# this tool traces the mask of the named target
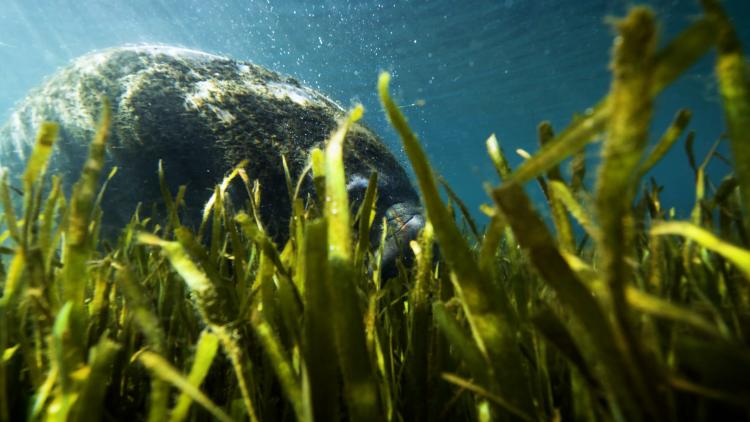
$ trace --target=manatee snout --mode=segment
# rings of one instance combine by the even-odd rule
[[[383,280],[396,276],[398,272],[397,263],[400,258],[405,266],[411,266],[414,256],[409,246],[410,241],[416,239],[420,232],[424,228],[425,222],[423,210],[417,203],[409,202],[402,202],[394,205],[388,208],[385,213],[388,233],[383,248],[383,252],[381,262],[381,274]]]
[[[420,205],[418,197],[406,177],[393,177],[396,172],[378,174],[377,183],[377,190],[376,217],[372,228],[371,245],[373,249],[379,249],[382,236],[382,222],[385,218],[387,234],[382,247],[383,251],[380,262],[381,277],[383,281],[398,275],[398,261],[408,268],[413,264],[414,256],[409,244],[411,240],[416,240],[425,223],[424,210]],[[353,212],[360,206],[365,196],[370,177],[367,173],[368,169],[357,169],[355,163],[349,162],[348,170],[355,169],[349,173],[347,184],[347,191],[350,201],[354,204]]]

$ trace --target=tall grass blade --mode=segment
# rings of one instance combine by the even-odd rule
[[[302,393],[301,382],[293,369],[291,360],[284,352],[283,347],[278,338],[274,335],[272,327],[260,312],[256,310],[253,312],[251,320],[252,326],[260,341],[272,365],[277,378],[280,383],[285,396],[291,405],[295,415],[298,421],[311,420],[311,415],[306,414]]]
[[[637,179],[641,178],[657,164],[667,153],[682,134],[690,121],[692,114],[688,109],[680,109],[677,113],[671,124],[659,140],[656,145],[651,151],[647,157],[639,167],[639,174]]]
[[[217,337],[205,329],[199,337],[194,357],[193,363],[187,378],[188,383],[196,388],[199,388],[207,374],[214,360],[219,345],[219,341]],[[193,400],[191,396],[183,392],[179,396],[175,406],[170,414],[170,420],[174,422],[180,422],[187,418],[190,407]]]
[[[24,186],[27,191],[34,185],[44,173],[56,139],[59,129],[55,123],[48,122],[44,122],[38,131],[35,145],[29,158],[27,164],[23,177]]]
[[[506,159],[495,134],[491,134],[489,138],[486,141],[486,146],[488,154],[492,161],[497,173],[501,180],[506,180],[512,175],[512,170]]]
[[[305,229],[304,282],[304,336],[303,349],[305,365],[309,374],[312,406],[315,420],[339,420],[339,376],[337,360],[332,358],[336,355],[333,326],[329,313],[332,308],[331,299],[325,287],[325,276],[327,257],[327,228],[324,219],[309,221]]]
[[[376,201],[378,176],[378,172],[372,172],[369,179],[367,188],[358,213],[358,231],[357,240],[355,248],[354,262],[355,268],[363,268],[365,256],[370,247],[370,233],[375,214],[374,206]]]
[[[160,247],[169,260],[174,269],[182,278],[191,292],[195,304],[203,320],[219,338],[222,346],[232,362],[246,410],[253,422],[258,420],[254,408],[247,379],[249,362],[245,357],[245,353],[240,345],[236,334],[230,325],[237,312],[226,292],[221,286],[210,280],[206,273],[193,262],[184,248],[179,242],[165,241],[149,234],[141,233],[138,237],[139,242]]]
[[[705,248],[713,251],[721,255],[735,265],[745,276],[746,280],[750,280],[750,251],[732,244],[719,238],[712,233],[694,224],[686,222],[664,222],[652,227],[650,233],[655,236],[664,235],[679,235],[695,242]]]
[[[738,178],[744,211],[744,227],[750,227],[750,74],[738,35],[718,0],[701,0],[707,16],[716,26],[718,36],[717,45],[718,53],[715,68],[717,76],[734,159],[734,168]]]
[[[417,138],[409,127],[404,116],[389,95],[388,88],[390,77],[387,73],[381,73],[379,80],[379,94],[389,120],[401,137],[404,148],[413,166],[422,194],[428,217],[435,230],[435,235],[453,274],[452,278],[459,290],[472,331],[473,336],[479,348],[486,356],[489,369],[498,380],[505,380],[497,385],[499,391],[521,409],[528,412],[533,407],[528,389],[520,386],[525,386],[526,370],[518,349],[515,334],[516,326],[507,297],[504,293],[497,290],[495,285],[486,281],[480,272],[478,264],[465,239],[461,234],[440,197],[432,170]],[[510,389],[506,387],[511,385],[518,387]]]
[[[652,11],[644,7],[634,7],[626,17],[616,23],[619,35],[614,47],[611,68],[613,76],[609,97],[610,117],[607,126],[607,133],[602,150],[602,161],[597,176],[595,204],[601,229],[598,241],[600,266],[607,286],[616,343],[627,366],[631,385],[646,412],[653,418],[662,419],[667,417],[661,405],[666,397],[660,395],[658,385],[666,381],[656,379],[650,368],[653,364],[645,351],[630,319],[628,303],[625,296],[626,287],[634,275],[626,259],[634,256],[635,246],[634,216],[631,211],[638,181],[635,177],[647,142],[653,104],[652,92],[653,74],[656,64],[654,57],[657,39],[655,18]]]
[[[604,382],[619,405],[637,414],[640,408],[629,381],[629,370],[623,362],[622,349],[618,348],[608,317],[602,307],[569,266],[555,246],[553,239],[539,216],[533,209],[528,198],[521,187],[514,183],[507,183],[492,192],[493,197],[508,221],[521,247],[525,249],[533,266],[556,293],[561,306],[569,310],[577,326],[576,332],[580,332],[580,350],[586,353],[587,364],[594,370],[603,371],[596,374]]]
[[[525,161],[512,175],[512,180],[519,183],[527,182],[546,171],[582,148],[597,137],[605,129],[609,118],[608,114],[612,108],[608,97],[603,99],[583,115],[574,120],[571,124],[530,159]],[[687,29],[680,34],[655,55],[651,81],[650,96],[655,96],[675,79],[696,62],[712,47],[716,37],[716,27],[712,22],[706,19],[702,19],[695,22]]]
[[[2,200],[3,210],[3,215],[5,218],[5,224],[9,234],[15,243],[21,244],[22,238],[18,226],[19,226],[14,207],[10,193],[10,186],[8,180],[8,171],[2,171],[2,179],[0,182],[0,199]]]
[[[431,309],[429,298],[431,290],[434,234],[432,225],[428,222],[422,232],[418,243],[412,240],[412,248],[415,253],[417,270],[415,284],[411,292],[410,303],[412,307],[411,318],[411,334],[409,338],[409,347],[408,365],[406,373],[410,380],[407,393],[407,399],[411,406],[412,414],[406,416],[415,421],[428,421],[428,407],[430,403],[431,380],[428,371],[429,355],[429,342],[432,336]]]
[[[101,420],[103,416],[105,395],[111,380],[111,374],[113,369],[114,361],[121,349],[121,346],[103,336],[96,345],[90,349],[88,363],[90,371],[78,397],[70,420],[87,421]]]
[[[338,310],[332,316],[336,348],[342,373],[346,400],[351,417],[357,421],[378,420],[382,418],[381,402],[373,370],[366,346],[363,316],[356,289],[357,275],[353,266],[351,230],[349,207],[343,163],[343,154],[344,140],[349,129],[361,116],[363,112],[362,106],[357,106],[347,117],[327,142],[325,154],[325,201],[324,208],[327,227],[328,254],[327,277],[326,285],[332,306]]]
[[[89,241],[89,225],[91,218],[100,175],[104,166],[105,152],[105,144],[109,135],[111,120],[111,111],[108,99],[103,99],[102,111],[95,135],[89,147],[89,155],[84,164],[80,178],[73,188],[65,235],[63,278],[63,296],[65,301],[69,301],[76,307],[83,307],[87,286],[87,270],[85,266],[86,261],[92,252],[92,246]]]
[[[166,360],[158,354],[147,351],[142,351],[138,356],[139,361],[156,376],[177,388],[183,393],[189,396],[196,402],[202,406],[211,413],[214,417],[223,422],[232,422],[233,420],[200,390],[187,379],[175,368]]]

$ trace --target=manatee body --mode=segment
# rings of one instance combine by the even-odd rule
[[[261,217],[275,239],[283,240],[287,231],[290,208],[281,157],[285,156],[292,178],[298,177],[308,162],[310,149],[321,146],[345,112],[341,107],[319,92],[258,65],[189,49],[160,45],[141,45],[109,49],[82,56],[53,75],[19,104],[0,132],[0,165],[10,168],[15,178],[20,174],[42,121],[58,122],[60,133],[49,171],[62,174],[67,189],[79,176],[104,98],[110,98],[113,119],[107,150],[107,166],[118,166],[118,173],[110,182],[103,202],[105,226],[122,227],[130,218],[138,201],[148,205],[161,201],[157,172],[158,160],[162,159],[169,187],[174,192],[181,185],[187,185],[185,221],[194,226],[200,219],[201,209],[222,177],[243,159],[249,160],[248,175],[261,183]],[[371,173],[377,170],[379,178],[378,218],[389,217],[389,232],[396,233],[385,247],[389,260],[396,254],[395,244],[408,243],[422,225],[418,197],[401,165],[373,132],[356,123],[345,141],[344,160],[350,197],[361,198]],[[303,195],[314,192],[309,176],[303,186]]]

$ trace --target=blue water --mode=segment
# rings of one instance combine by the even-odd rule
[[[532,152],[536,149],[536,124],[549,119],[557,129],[562,129],[574,114],[591,106],[607,92],[609,83],[608,63],[613,34],[604,17],[621,16],[633,2],[621,0],[486,0],[392,1],[388,2],[331,0],[316,2],[297,1],[205,0],[0,0],[0,121],[5,119],[13,105],[31,88],[72,59],[89,51],[129,43],[154,42],[179,45],[248,60],[296,77],[347,106],[360,102],[366,106],[366,120],[406,164],[398,139],[386,123],[374,90],[379,70],[393,72],[393,90],[425,146],[437,171],[446,178],[474,212],[482,202],[489,202],[481,183],[497,181],[484,149],[486,136],[496,133],[514,166],[523,160],[513,152],[519,148]],[[656,138],[678,109],[686,106],[695,112],[690,128],[696,131],[696,150],[700,157],[724,130],[710,57],[702,61],[659,98],[652,138]],[[680,215],[686,215],[694,199],[694,181],[680,143],[652,173],[666,187],[662,195],[664,206],[676,206]],[[669,39],[701,13],[696,0],[650,0],[662,23],[663,39]],[[725,2],[746,47],[750,47],[750,0],[730,0]],[[716,179],[729,169],[717,159],[710,169]],[[542,196],[534,185],[529,190],[538,201]]]

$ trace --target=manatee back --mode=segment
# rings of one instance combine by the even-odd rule
[[[158,203],[161,197],[157,175],[157,160],[163,159],[168,184],[173,192],[180,185],[187,184],[187,222],[196,223],[203,205],[224,174],[243,159],[249,160],[248,174],[262,184],[262,217],[273,233],[284,235],[290,210],[281,159],[285,155],[292,175],[296,178],[307,163],[310,149],[323,143],[343,114],[342,108],[320,93],[296,81],[256,65],[198,51],[159,45],[142,45],[110,49],[83,56],[55,74],[20,103],[5,126],[0,131],[0,163],[19,175],[41,122],[46,120],[60,123],[60,136],[50,170],[62,174],[67,189],[79,175],[104,97],[110,98],[113,115],[113,123],[107,150],[107,166],[118,166],[118,173],[109,185],[103,206],[107,225],[119,227],[126,223],[138,202]],[[372,131],[358,124],[347,139],[344,158],[348,178],[367,178],[373,170],[380,174],[380,209],[400,201],[416,201],[416,195],[403,169]],[[311,185],[306,183],[304,189],[309,192]]]

